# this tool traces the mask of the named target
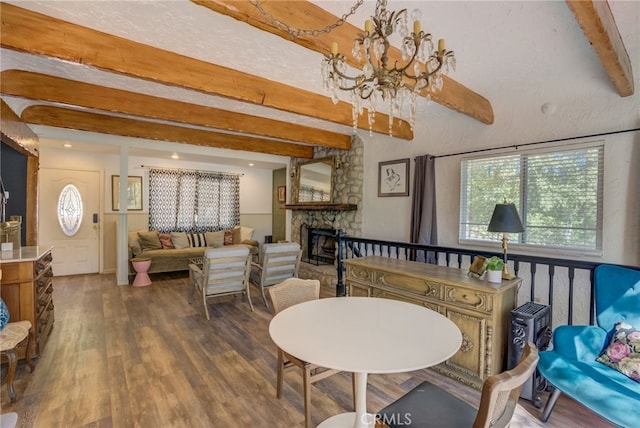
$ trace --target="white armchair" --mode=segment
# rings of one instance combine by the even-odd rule
[[[207,320],[210,320],[207,302],[207,298],[219,296],[245,293],[251,310],[254,310],[250,297],[249,282],[249,276],[251,268],[251,256],[249,250],[246,246],[231,246],[209,249],[205,251],[202,268],[195,264],[190,264],[190,284],[189,303],[191,303],[194,291],[201,292]]]
[[[278,284],[286,279],[297,277],[302,253],[299,243],[271,243],[269,244],[263,244],[260,253],[260,263],[252,263],[251,275],[250,278],[253,283],[260,288],[265,305],[269,307],[265,292],[265,288]]]

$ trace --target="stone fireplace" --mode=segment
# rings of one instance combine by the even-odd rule
[[[363,159],[364,143],[357,135],[352,137],[352,143],[351,150],[347,151],[322,147],[315,147],[314,157],[318,159],[333,156],[339,157],[341,166],[335,169],[333,180],[333,203],[338,204],[352,204],[357,206],[356,210],[343,211],[334,209],[300,210],[293,210],[291,220],[291,241],[300,243],[303,250],[303,257],[300,269],[300,277],[319,279],[323,286],[335,287],[337,278],[335,251],[335,243],[333,243],[333,257],[327,257],[331,240],[327,240],[327,234],[335,235],[335,231],[342,230],[346,235],[361,236],[363,187]],[[305,257],[305,248],[309,246],[309,236],[308,231],[313,229],[320,232],[313,234],[318,236],[312,240],[312,252]],[[291,167],[295,167],[298,163],[306,161],[301,159],[292,159]],[[321,252],[315,257],[313,253],[313,246],[319,246]],[[291,184],[294,195],[297,190],[295,180]]]

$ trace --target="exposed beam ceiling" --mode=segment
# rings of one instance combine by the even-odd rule
[[[313,158],[313,147],[245,136],[196,129],[112,116],[86,112],[63,108],[37,105],[26,108],[22,113],[22,120],[26,123],[64,128],[154,140],[177,142],[195,145],[238,150],[278,155],[291,156],[303,158]]]
[[[347,150],[350,148],[350,136],[337,133],[280,121],[172,100],[55,77],[42,74],[17,70],[7,70],[0,73],[0,93],[35,100],[54,102],[117,113],[207,127],[242,133],[251,134]]]
[[[44,55],[138,78],[189,89],[317,118],[345,125],[352,125],[352,106],[344,101],[334,105],[328,97],[220,66],[97,31],[9,4],[2,3],[0,45],[6,48],[39,55]],[[394,119],[393,136],[409,140],[414,137],[407,121]],[[388,116],[380,114],[381,118],[374,123],[374,132],[388,133]],[[360,116],[358,127],[365,129],[369,127],[366,117]],[[158,64],[167,64],[163,68]],[[172,64],[181,64],[174,68]]]
[[[254,148],[274,150],[276,142],[284,149],[309,151],[315,146],[349,149],[353,110],[348,102],[334,105],[321,87],[319,62],[334,40],[347,55],[364,16],[372,15],[374,0],[367,0],[349,21],[326,34],[292,40],[284,30],[277,28],[247,0],[185,0],[151,3],[140,0],[118,2],[0,0],[1,37],[0,92],[9,109],[33,119],[38,111],[28,106],[69,107],[76,111],[56,112],[56,119],[67,127],[31,126],[45,144],[88,139],[85,149],[98,151],[121,143],[151,147],[164,154],[175,149],[170,143],[118,140],[118,127],[110,133],[68,131],[73,128],[101,129],[100,123],[90,125],[91,120],[130,118],[135,123],[122,127],[123,136],[145,134],[135,126],[147,127],[157,140],[172,140],[155,128],[163,125],[181,140],[210,146],[218,141],[209,134],[255,138]],[[468,87],[448,78],[442,91],[431,98],[446,109],[419,99],[415,136],[406,122],[395,121],[395,137],[416,141],[414,149],[402,144],[402,151],[439,153],[467,149],[478,135],[480,140],[502,135],[504,126],[523,132],[522,139],[541,128],[553,134],[552,115],[535,116],[544,102],[556,105],[564,118],[589,121],[585,116],[607,117],[606,126],[627,126],[636,116],[638,97],[630,64],[636,64],[640,47],[637,3],[619,0],[566,2],[429,2],[427,21],[435,37],[447,36],[447,45],[455,49],[460,66],[454,77]],[[353,2],[313,1],[260,1],[267,11],[292,27],[321,30],[348,11]],[[377,114],[374,131],[384,135],[370,138],[374,144],[394,141],[387,138],[388,116]],[[392,9],[420,7],[423,11],[427,3],[397,0]],[[450,140],[443,135],[459,124],[462,136]],[[187,154],[216,152],[182,146]],[[623,113],[611,115],[610,103],[618,103]],[[360,127],[368,131],[366,114],[360,118]],[[296,156],[292,151],[277,152],[281,156]],[[496,68],[496,55],[506,58]],[[496,113],[495,126],[483,126],[493,121],[493,109]],[[392,49],[392,61],[399,56],[397,49]],[[3,134],[7,124],[3,106]],[[479,94],[490,95],[491,104]],[[230,159],[243,153],[227,153]]]
[[[625,97],[634,94],[634,86],[631,63],[610,8],[607,1],[566,0],[568,5],[600,59],[604,67],[620,96]]]
[[[434,93],[423,91],[422,96],[430,95],[432,100],[442,105],[478,120],[486,124],[492,124],[494,120],[492,106],[488,100],[447,76],[443,76],[444,84],[442,91]],[[290,28],[310,29],[322,29],[338,20],[338,17],[307,1],[273,1],[262,2],[264,8],[275,17],[285,21]],[[216,12],[224,14],[263,30],[270,32],[288,40],[292,40],[289,33],[283,29],[274,25],[253,5],[248,1],[226,0],[191,0],[195,3],[206,7]],[[350,50],[356,35],[365,31],[346,22],[329,33],[320,33],[312,37],[303,34],[292,41],[311,50],[324,54],[329,54],[332,42],[336,42],[344,49]],[[399,49],[391,47],[389,51],[389,63],[396,61],[403,63],[402,55]],[[357,62],[351,55],[346,55],[347,62],[354,67],[361,68],[362,64]]]

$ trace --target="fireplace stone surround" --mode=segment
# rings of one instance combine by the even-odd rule
[[[320,209],[308,210],[302,209],[292,210],[291,231],[291,241],[300,243],[301,247],[305,248],[307,244],[300,235],[304,224],[309,229],[332,230],[342,230],[346,235],[360,236],[362,228],[362,209],[364,161],[363,157],[364,151],[363,141],[356,134],[352,138],[352,145],[349,151],[320,147],[314,148],[314,158],[322,158],[334,156],[340,159],[340,168],[335,168],[333,180],[333,204],[348,204],[357,206],[357,210],[344,210]],[[334,292],[337,279],[335,253],[331,264],[318,265],[302,261],[300,269],[300,277],[320,280],[322,285],[331,287]],[[291,162],[291,168],[296,167],[298,163],[309,160],[293,158]],[[297,190],[297,184],[294,179],[291,183],[293,195]]]

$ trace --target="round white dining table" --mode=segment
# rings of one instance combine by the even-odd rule
[[[366,402],[367,374],[372,373],[392,373],[413,371],[439,364],[454,355],[460,347],[462,338],[460,330],[451,320],[436,312],[418,305],[389,299],[366,297],[335,297],[309,301],[292,306],[276,314],[270,323],[269,332],[276,345],[286,352],[302,360],[328,368],[354,373],[356,385],[355,397],[356,411],[337,415],[326,420],[318,426],[324,428],[353,427],[357,428],[374,426],[375,415],[367,413]]]

